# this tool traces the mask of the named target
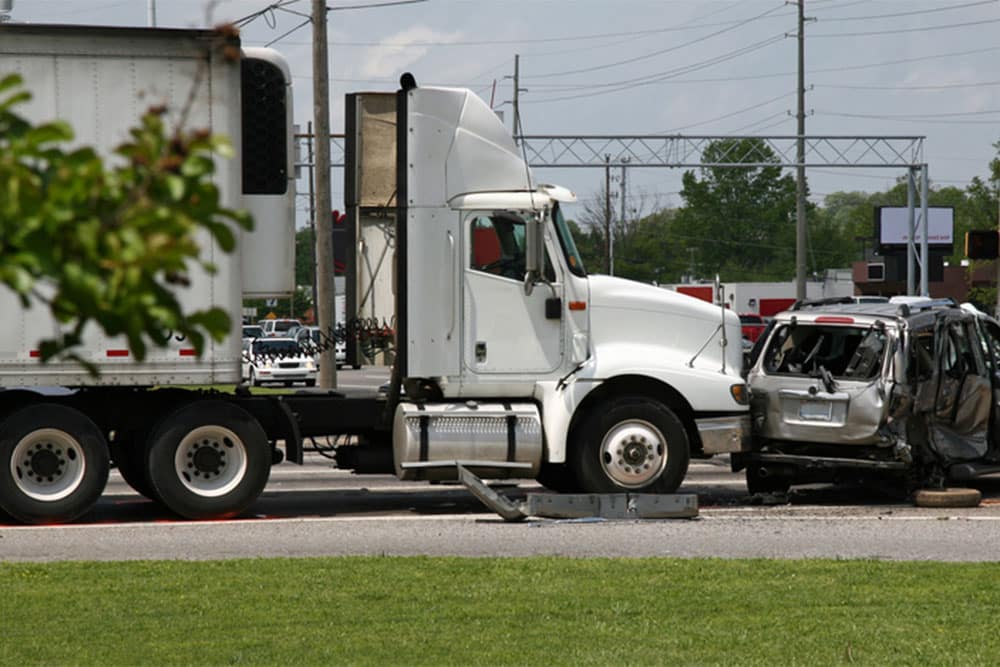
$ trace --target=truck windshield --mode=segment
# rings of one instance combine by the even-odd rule
[[[581,277],[585,277],[586,273],[581,256],[578,251],[568,225],[562,214],[561,209],[557,203],[552,214],[560,245],[565,257],[569,269],[573,274]]]

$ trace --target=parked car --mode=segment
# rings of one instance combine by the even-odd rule
[[[794,484],[865,479],[894,480],[900,488],[940,487],[948,480],[964,480],[1000,470],[1000,324],[980,312],[944,301],[923,300],[906,303],[877,303],[803,304],[777,315],[748,372],[754,433],[751,451],[732,455],[733,471],[745,469],[750,493],[787,491]]]
[[[263,328],[258,325],[242,325],[242,335],[243,339],[247,339],[260,338],[264,336]]]
[[[296,319],[266,319],[258,322],[258,325],[262,328],[265,337],[285,337],[290,330],[302,326],[300,321]]]
[[[756,342],[764,330],[766,324],[764,320],[760,315],[752,313],[739,314],[742,330],[742,337],[746,338],[752,343]]]
[[[324,344],[328,344],[332,340],[335,347],[335,358],[336,366],[339,370],[346,362],[346,342],[322,334],[320,327],[316,326],[303,326],[289,331],[288,336],[298,341],[307,351],[311,351],[318,366],[319,362],[320,352]]]
[[[303,382],[308,386],[315,386],[317,377],[317,367],[311,354],[304,351],[294,338],[270,338],[248,339],[244,341],[243,348],[242,374],[243,380],[253,386],[258,386],[268,382],[279,382],[289,386],[295,382]]]

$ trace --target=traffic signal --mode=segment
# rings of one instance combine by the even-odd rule
[[[966,232],[965,239],[965,254],[968,259],[997,259],[1000,254],[1000,232],[997,230],[971,230]]]

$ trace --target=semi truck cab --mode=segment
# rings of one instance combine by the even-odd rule
[[[684,477],[690,456],[742,450],[749,438],[748,396],[741,375],[740,321],[736,315],[700,301],[652,286],[607,276],[587,275],[562,209],[576,197],[563,187],[536,183],[520,151],[494,112],[467,89],[405,87],[396,94],[396,312],[399,316],[396,369],[402,389],[393,432],[396,474],[413,478],[452,477],[455,460],[478,461],[484,476],[539,476],[552,487],[596,492],[628,489],[673,492]],[[365,162],[364,146],[381,144],[356,137],[348,153]],[[537,445],[518,447],[520,431],[537,435]],[[495,409],[497,416],[485,421],[485,409]],[[366,127],[356,117],[348,127]],[[496,433],[471,433],[481,426]],[[347,111],[362,109],[355,99]]]

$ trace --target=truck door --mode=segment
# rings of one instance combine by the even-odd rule
[[[543,373],[557,370],[561,366],[563,350],[563,320],[561,307],[558,318],[546,318],[546,301],[554,296],[562,297],[562,284],[556,281],[551,262],[546,257],[546,274],[555,291],[544,285],[537,285],[530,295],[525,295],[524,280],[526,260],[526,227],[524,219],[510,212],[478,212],[467,215],[464,222],[465,256],[464,283],[464,365],[475,374]]]

